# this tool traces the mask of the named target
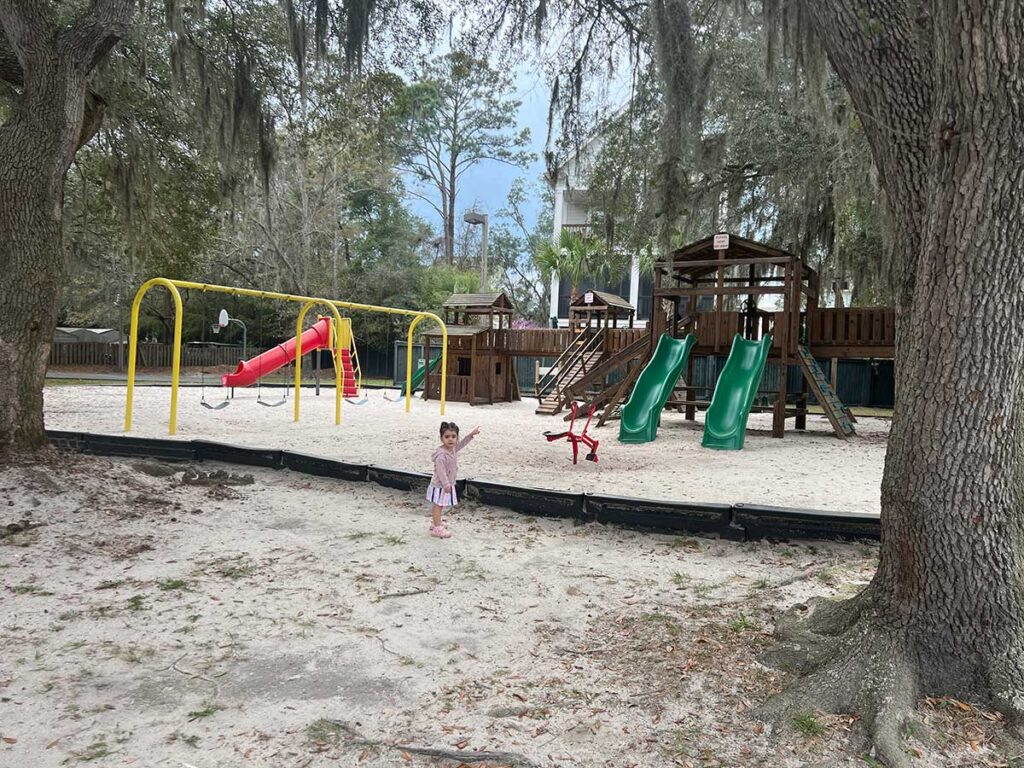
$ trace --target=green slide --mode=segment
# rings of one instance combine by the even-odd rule
[[[432,373],[441,359],[441,355],[437,355],[427,364],[420,365],[414,372],[411,379],[412,391],[417,391],[422,385],[428,369]],[[399,392],[399,398],[404,398],[406,394],[406,386],[403,382]]]
[[[759,341],[749,341],[736,334],[730,354],[716,385],[711,403],[705,415],[705,428],[702,445],[708,448],[723,450],[738,450],[743,449],[747,420],[762,377],[768,354],[772,344],[772,336],[766,336]]]
[[[674,339],[665,333],[660,338],[653,357],[641,373],[634,387],[629,400],[622,408],[621,413],[619,441],[625,443],[645,443],[655,440],[662,409],[667,401],[696,341],[693,333],[681,340]]]

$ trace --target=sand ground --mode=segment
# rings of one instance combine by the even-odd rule
[[[809,713],[799,725],[775,732],[751,717],[750,711],[780,686],[780,676],[758,662],[779,612],[815,596],[845,596],[864,586],[874,570],[877,548],[867,544],[737,542],[643,534],[597,525],[528,517],[469,503],[451,517],[452,540],[428,538],[425,506],[413,494],[279,471],[222,467],[236,476],[196,477],[179,465],[56,454],[39,463],[0,469],[0,766],[42,768],[75,765],[195,768],[370,766],[686,767],[735,766],[849,768],[874,764],[862,742],[848,738],[856,717]],[[920,715],[944,728],[941,742],[907,741],[927,766],[1006,766],[987,740],[999,725],[966,705],[923,701]]]
[[[569,446],[565,442],[547,443],[541,433],[566,429],[561,418],[534,415],[535,400],[478,407],[451,402],[444,417],[464,428],[480,425],[483,433],[461,459],[461,475],[545,488],[599,492],[647,498],[761,504],[878,513],[880,485],[889,420],[861,418],[856,439],[838,440],[823,416],[810,416],[807,432],[788,431],[784,440],[770,437],[770,415],[752,414],[743,452],[714,452],[701,448],[702,421],[687,422],[681,414],[665,412],[657,441],[643,445],[624,445],[617,442],[618,426],[613,423],[591,433],[600,440],[599,463],[571,464]],[[438,403],[414,399],[408,415],[402,403],[387,402],[381,391],[371,391],[364,405],[343,404],[343,425],[334,426],[334,394],[326,389],[320,398],[303,389],[300,423],[293,422],[291,403],[275,408],[257,405],[255,390],[238,390],[233,405],[217,412],[201,408],[199,389],[186,387],[180,393],[177,438],[202,438],[254,446],[284,448],[356,462],[428,472],[441,416]],[[123,434],[125,390],[117,387],[55,387],[46,389],[46,423],[49,428]],[[167,437],[170,388],[136,388],[132,435]],[[224,396],[220,388],[207,388],[207,398],[215,402]],[[263,389],[264,399],[279,400],[281,389]]]

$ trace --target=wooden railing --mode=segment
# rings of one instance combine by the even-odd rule
[[[493,331],[495,348],[504,349],[513,355],[555,357],[559,356],[567,347],[575,335],[567,329],[503,329]]]
[[[731,345],[734,334],[742,332],[743,326],[743,318],[740,312],[726,312],[720,313],[700,312],[695,314],[694,332],[697,345],[702,347],[715,345],[716,335],[720,346],[727,348]]]
[[[738,333],[747,336],[745,329],[748,320],[745,314],[738,311],[730,311],[719,314],[712,312],[699,312],[694,314],[693,331],[697,339],[697,346],[713,346],[716,338],[716,321],[718,324],[718,340],[721,347],[727,349],[731,347],[733,336]],[[755,318],[755,338],[761,338],[772,333],[777,321],[781,317],[781,313],[763,313]],[[777,348],[781,343],[776,334],[773,344]]]
[[[606,342],[604,350],[606,354],[613,354],[618,352],[633,344],[637,341],[649,335],[650,332],[646,329],[637,329],[608,329],[606,337]]]
[[[812,348],[824,346],[843,348],[870,347],[890,347],[895,345],[896,323],[895,310],[890,307],[871,307],[866,308],[832,309],[820,309],[809,318],[807,329],[808,342]]]
[[[492,331],[494,348],[507,350],[510,355],[517,356],[558,357],[565,351],[577,335],[567,329],[503,329]],[[621,350],[649,333],[646,329],[623,329],[608,329],[604,335],[605,339],[604,353],[612,354]]]
[[[888,307],[843,309],[821,308],[809,316],[805,314],[801,319],[806,325],[806,340],[814,354],[822,356],[851,357],[892,357],[895,341],[895,311]],[[747,319],[741,312],[734,311],[718,314],[711,312],[697,313],[692,327],[699,347],[713,347],[716,337],[716,322],[720,347],[727,350],[735,333],[744,333]],[[773,334],[773,349],[781,349],[782,335],[779,331],[783,316],[782,312],[760,313],[755,320],[757,324],[754,336],[759,339],[768,334]],[[795,340],[791,339],[790,354],[795,352]]]

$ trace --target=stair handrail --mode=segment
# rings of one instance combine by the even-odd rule
[[[645,348],[649,348],[650,342],[650,334],[645,334],[616,352],[606,356],[599,360],[588,370],[582,371],[580,376],[565,390],[569,392],[575,388],[585,379],[601,374],[606,375],[628,363],[644,352]]]
[[[565,358],[572,355],[575,350],[575,345],[582,340],[578,337],[570,340],[566,347],[560,354],[552,365],[548,367],[548,371],[542,376],[538,382],[538,392],[540,387],[540,383],[546,378],[550,376],[554,376],[559,369]],[[587,328],[582,330],[580,335],[585,336],[590,333],[592,329]]]
[[[600,328],[594,333],[579,348],[575,347],[578,340],[574,340],[563,352],[538,383],[537,388],[538,403],[542,403],[544,399],[560,382],[566,371],[572,370],[574,361],[579,358],[584,357],[594,351],[598,345],[603,345],[605,328]],[[589,334],[591,329],[587,329],[582,333]]]
[[[360,363],[354,333],[351,337],[350,357],[352,361],[353,372],[356,385],[356,395],[358,396],[362,391],[362,372]]]
[[[548,368],[547,372],[537,381],[537,398],[538,402],[544,399],[545,394],[547,394],[548,386],[558,374],[564,361],[578,350],[574,347],[581,341],[580,337],[568,340],[569,342]],[[585,328],[580,334],[585,335],[590,333],[591,329]]]

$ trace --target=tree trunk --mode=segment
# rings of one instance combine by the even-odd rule
[[[844,309],[845,307],[844,299],[842,291],[842,280],[838,279],[833,281],[833,290],[835,301],[835,309]]]
[[[455,160],[451,157],[449,167],[449,177],[446,198],[444,202],[446,214],[445,229],[445,238],[446,260],[448,266],[452,268],[454,261],[455,210],[456,196]]]
[[[64,268],[61,235],[61,203],[62,183],[54,180],[54,169],[41,161],[37,152],[26,151],[35,141],[23,132],[0,129],[0,268],[5,276],[0,288],[0,369],[4,372],[0,379],[0,461],[5,461],[24,451],[36,449],[45,443],[43,420],[43,385],[53,335]]]
[[[125,32],[132,5],[128,0],[98,0],[70,26],[62,27],[53,22],[51,4],[30,0],[20,3],[0,2],[0,26],[20,65],[21,94],[7,121],[0,128],[0,275],[0,419],[0,462],[10,460],[44,445],[43,386],[65,272],[61,222],[65,176],[82,137],[87,91],[92,70]]]
[[[994,705],[1018,717],[1024,707],[1024,518],[1021,513],[1022,417],[1021,365],[1024,359],[1024,175],[1018,162],[1024,126],[1024,72],[1016,52],[1024,40],[1024,13],[1017,4],[993,6],[983,2],[934,3],[934,17],[903,18],[904,3],[832,1],[805,5],[864,121],[897,224],[897,251],[901,251],[895,411],[882,484],[882,542],[879,567],[870,587],[851,601],[819,607],[806,619],[780,621],[780,635],[804,648],[797,657],[779,649],[805,675],[765,710],[773,716],[816,705],[827,710],[860,712],[888,766],[907,764],[901,731],[919,695],[943,695]]]
[[[928,190],[908,330],[900,339],[896,387],[898,415],[891,434],[881,494],[886,519],[881,562],[876,579],[881,607],[900,619],[914,640],[921,683],[930,689],[1008,705],[1010,697],[1024,694],[1021,647],[1024,637],[1021,606],[1024,565],[1019,469],[1021,464],[1021,365],[1024,360],[1024,276],[1020,256],[1024,241],[1024,176],[1018,163],[1024,120],[1024,72],[1016,55],[1008,62],[1004,47],[1024,44],[1024,18],[1019,7],[989,15],[978,1],[947,9],[935,18],[935,101],[928,171],[923,187]]]

